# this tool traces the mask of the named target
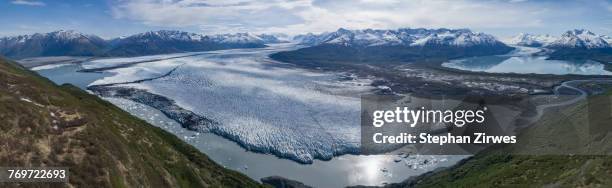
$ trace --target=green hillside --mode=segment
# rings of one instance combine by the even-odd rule
[[[57,86],[48,80],[37,75],[12,62],[0,58],[0,152],[0,166],[46,166],[69,167],[69,183],[56,183],[50,185],[60,187],[257,187],[262,186],[246,176],[234,171],[228,170],[215,163],[195,148],[182,141],[175,136],[134,117],[111,104],[70,85]],[[0,183],[0,187],[42,187],[48,187],[39,183]]]
[[[591,98],[589,103],[584,102],[546,114],[537,125],[524,129],[517,139],[519,142],[515,145],[507,145],[482,152],[450,169],[431,173],[396,184],[389,185],[389,187],[608,187],[612,186],[612,156],[609,155],[612,147],[610,130],[611,114],[592,117],[598,112],[609,113],[610,109],[597,109],[589,108],[587,104],[604,104],[602,100],[609,100],[612,93],[608,92],[607,96]],[[527,153],[555,153],[555,151],[571,151],[572,155],[509,155],[510,152]],[[609,103],[600,107],[610,107]]]

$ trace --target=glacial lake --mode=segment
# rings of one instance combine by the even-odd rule
[[[604,70],[604,65],[598,62],[589,60],[583,61],[575,61],[547,60],[547,56],[534,56],[531,52],[538,52],[533,48],[519,47],[518,50],[507,55],[489,56],[474,57],[461,59],[452,60],[441,65],[445,67],[476,72],[505,73],[515,73],[528,74],[532,73],[537,74],[547,74],[564,75],[568,74],[585,75],[612,75],[612,72]]]
[[[175,135],[198,149],[220,165],[243,173],[255,180],[270,176],[280,176],[299,181],[314,187],[343,187],[351,185],[383,185],[387,183],[394,183],[403,181],[410,177],[419,175],[441,167],[448,167],[467,157],[463,155],[449,156],[414,155],[402,157],[398,155],[344,155],[335,157],[328,161],[315,160],[312,164],[301,164],[291,160],[279,158],[273,155],[251,152],[241,147],[237,143],[211,133],[199,133],[182,128],[178,123],[168,118],[158,110],[148,106],[125,99],[115,98],[105,98],[109,101],[136,116]],[[47,69],[37,70],[38,73],[48,78],[57,84],[69,83],[84,89],[92,82],[113,75],[108,73],[76,72],[82,68],[80,65],[73,64]]]
[[[78,70],[82,69],[80,65],[76,64],[66,64],[68,65],[57,66],[54,68],[34,70],[39,74],[49,79],[55,83],[59,85],[66,83],[69,83],[78,87],[85,90],[88,85],[94,81],[102,78],[113,75],[108,73],[102,72],[78,72]]]

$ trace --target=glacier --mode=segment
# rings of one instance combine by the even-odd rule
[[[136,57],[120,58],[105,58],[88,61],[81,63],[81,66],[85,69],[95,69],[113,67],[134,63],[149,61],[163,60],[195,55],[201,54],[204,52],[186,52],[184,53],[177,53],[157,55],[140,56]]]
[[[181,108],[180,112],[187,111],[213,122],[197,130],[204,132],[213,132],[238,143],[248,150],[275,155],[279,157],[292,159],[302,163],[312,163],[314,159],[328,160],[335,156],[346,154],[358,154],[360,144],[360,94],[371,92],[374,88],[370,86],[371,80],[357,78],[347,73],[314,72],[271,60],[266,56],[273,52],[286,49],[288,45],[277,45],[268,48],[260,49],[246,49],[225,51],[225,53],[209,54],[143,63],[128,67],[108,70],[114,75],[94,82],[91,86],[101,85],[111,87],[129,88],[148,92],[155,96],[165,97],[175,105],[172,109]]]

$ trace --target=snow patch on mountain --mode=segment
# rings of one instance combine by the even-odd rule
[[[607,35],[604,35],[603,37],[604,41],[605,39],[607,43],[608,41],[608,44],[612,45],[612,37]]]
[[[289,42],[289,36],[284,34],[260,34],[258,35],[257,35],[260,39],[264,41],[265,44],[285,43]]]

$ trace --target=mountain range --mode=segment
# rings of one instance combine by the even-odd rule
[[[593,60],[601,62],[612,62],[612,37],[602,35],[598,35],[588,30],[582,29],[576,29],[567,31],[558,37],[547,35],[543,35],[521,34],[513,38],[510,43],[511,43],[521,46],[539,46],[550,49],[548,55],[549,59],[564,60]]]
[[[301,44],[313,46],[315,45],[330,44],[356,47],[379,46],[421,46],[419,47],[436,46],[467,47],[474,46],[498,46],[503,44],[491,35],[478,32],[472,32],[467,29],[458,29],[456,30],[443,28],[439,29],[432,29],[416,28],[418,29],[403,28],[395,30],[376,30],[372,29],[358,30],[349,30],[341,28],[334,32],[328,32],[317,35],[311,33],[294,37],[294,40]]]
[[[90,56],[101,55],[108,46],[108,42],[101,38],[94,35],[88,35],[72,31],[54,31],[56,32],[44,33],[38,33],[30,35],[24,35],[12,37],[8,37],[0,38],[0,54],[9,57],[15,58],[41,56]]]
[[[446,59],[473,56],[500,54],[505,53],[512,49],[491,35],[478,32],[473,32],[468,29],[445,29],[404,28],[392,30],[367,29],[361,30],[350,30],[341,28],[336,31],[317,34],[310,33],[293,37],[291,41],[307,46],[291,58],[301,58],[309,60],[373,61],[411,61],[432,58]],[[180,31],[163,30],[153,31],[105,40],[100,37],[69,30],[60,30],[51,32],[0,38],[0,55],[16,59],[43,56],[132,56],[242,48],[253,48],[266,47],[266,44],[288,42],[285,35],[256,34],[248,33],[205,35]],[[609,61],[612,44],[612,36],[598,35],[590,31],[582,29],[575,29],[566,32],[559,36],[522,33],[514,37],[506,43],[520,46],[541,47],[551,49],[550,59],[594,59],[604,61]],[[280,60],[290,60],[288,53],[280,53],[272,56]]]
[[[269,43],[276,43],[285,42],[272,35],[258,35],[246,33],[207,35],[178,31],[163,30],[159,31],[153,31],[122,37],[106,40],[94,35],[85,34],[70,30],[61,30],[48,33],[38,33],[34,34],[0,38],[0,54],[12,58],[21,58],[43,56],[133,56],[185,52],[215,50],[237,48],[253,48],[264,47]]]
[[[293,39],[299,43],[308,47],[293,51],[276,53],[270,56],[274,59],[288,62],[307,63],[324,62],[366,62],[370,63],[383,62],[401,62],[420,61],[434,59],[447,59],[463,57],[502,54],[509,52],[514,49],[501,42],[491,35],[478,32],[473,32],[467,29],[427,29],[419,28],[415,29],[405,28],[393,30],[375,30],[371,29],[359,30],[349,30],[340,28],[336,31],[319,34],[298,35]]]
[[[531,34],[525,33],[521,33],[509,40],[508,42],[510,44],[512,44],[520,46],[533,47],[540,47],[545,46],[557,40],[557,37],[552,36],[547,34],[543,35]]]
[[[607,36],[603,35],[598,35],[588,30],[582,29],[575,29],[567,31],[560,36],[542,35],[521,33],[510,40],[509,43],[521,46],[542,47],[554,49],[571,48],[596,49],[603,48],[612,48],[612,37]]]

